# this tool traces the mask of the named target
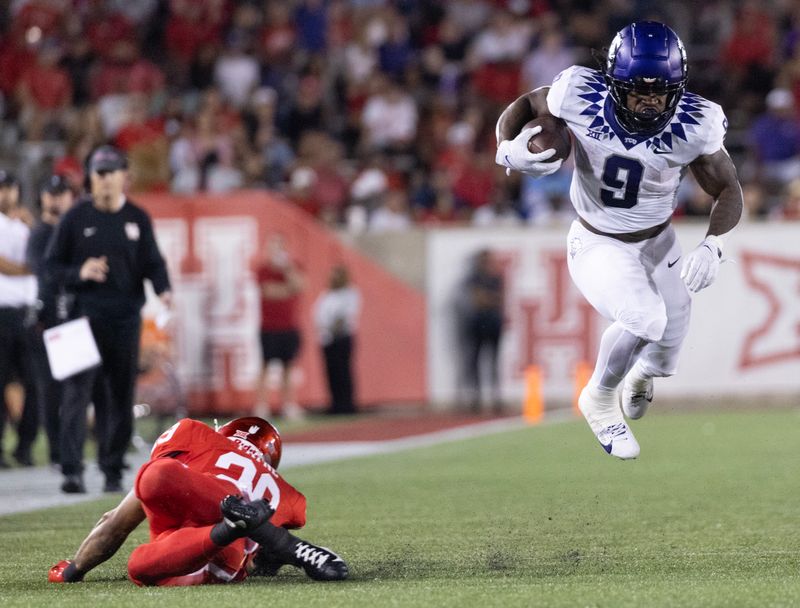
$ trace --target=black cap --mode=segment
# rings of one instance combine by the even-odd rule
[[[20,184],[19,183],[16,177],[13,173],[9,171],[4,169],[0,169],[0,187],[9,187]]]
[[[57,195],[65,192],[71,189],[69,182],[64,176],[57,174],[53,174],[44,182],[41,188],[41,192],[46,192],[52,195]]]
[[[127,160],[124,154],[118,149],[110,145],[103,145],[98,148],[92,153],[89,163],[89,171],[101,173],[127,169]]]

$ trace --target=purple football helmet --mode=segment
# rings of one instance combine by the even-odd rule
[[[604,71],[606,82],[613,102],[615,115],[619,123],[631,133],[646,134],[656,133],[664,128],[672,118],[686,87],[688,69],[685,49],[680,39],[672,29],[658,22],[640,21],[631,24],[618,32],[610,45]],[[627,108],[628,95],[633,92],[644,95],[666,95],[666,105],[663,112],[651,107],[639,112]]]

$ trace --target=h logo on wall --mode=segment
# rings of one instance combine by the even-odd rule
[[[253,381],[259,369],[259,353],[254,331],[258,323],[258,299],[249,261],[258,249],[257,224],[256,219],[246,216],[174,218],[156,220],[156,232],[162,252],[167,260],[173,287],[181,295],[176,300],[176,316],[180,322],[176,328],[175,361],[183,388],[187,393],[190,402],[205,410],[220,401],[232,408],[249,405]]]
[[[539,267],[545,278],[545,290],[535,295],[521,294],[511,303],[516,307],[514,317],[518,326],[515,336],[519,343],[515,365],[516,372],[520,377],[530,364],[540,365],[548,382],[571,385],[576,365],[581,362],[593,363],[596,351],[599,328],[599,317],[573,285],[567,268],[566,255],[563,251],[541,250],[539,254]]]

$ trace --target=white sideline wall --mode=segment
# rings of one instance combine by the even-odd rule
[[[532,361],[540,365],[544,373],[544,394],[547,402],[570,402],[574,392],[574,366],[583,358],[593,365],[599,337],[607,323],[589,308],[572,283],[565,264],[567,225],[552,228],[486,229],[441,229],[429,231],[426,241],[426,284],[428,311],[428,371],[430,400],[435,403],[450,403],[460,400],[459,351],[455,329],[455,306],[470,257],[485,247],[501,258],[506,282],[506,325],[500,355],[502,397],[509,402],[520,402],[524,394],[523,371]],[[717,282],[694,297],[690,332],[684,346],[677,375],[658,382],[659,396],[722,398],[736,396],[797,397],[800,393],[800,222],[775,223],[742,223],[725,240],[725,257],[732,261],[721,266]],[[685,255],[703,239],[706,226],[702,223],[675,226]]]

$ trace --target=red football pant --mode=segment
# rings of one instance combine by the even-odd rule
[[[138,585],[188,585],[233,579],[245,563],[245,540],[241,539],[221,548],[210,540],[212,526],[221,521],[220,502],[226,495],[238,493],[231,483],[210,475],[193,471],[175,459],[163,458],[145,464],[139,472],[135,485],[136,496],[141,500],[150,525],[150,542],[137,547],[130,556],[128,564],[128,577]],[[205,571],[200,570],[209,565]]]

